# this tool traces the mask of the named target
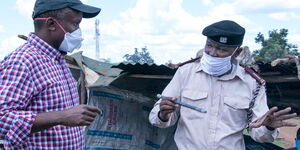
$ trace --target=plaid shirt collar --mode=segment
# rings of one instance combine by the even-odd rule
[[[43,40],[33,33],[30,33],[28,37],[27,42],[28,42],[32,45],[38,49],[43,50],[39,52],[41,52],[45,54],[51,58],[53,58],[57,60],[59,60],[64,59],[64,58],[66,54],[67,53],[63,53],[58,50],[54,48]]]

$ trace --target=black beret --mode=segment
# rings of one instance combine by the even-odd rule
[[[207,36],[207,38],[216,43],[220,45],[227,46],[238,46],[242,45],[243,40],[245,32],[245,29],[235,22],[234,21],[226,20],[222,20],[224,21],[217,22],[210,25],[204,28],[202,32],[203,35]]]
[[[101,10],[100,8],[95,7],[83,4],[80,0],[36,0],[33,13],[32,16],[32,18],[36,18],[37,16],[46,12],[49,11],[61,9],[69,7],[75,10],[83,13],[83,18],[91,18],[96,16],[97,15],[98,15]]]

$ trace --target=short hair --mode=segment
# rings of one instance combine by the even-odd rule
[[[64,16],[67,11],[72,10],[72,9],[67,7],[65,8],[64,8],[56,10],[48,11],[37,16],[34,18],[46,18],[51,17],[56,19],[57,20],[62,20]],[[34,20],[34,26],[36,30],[40,30],[44,22],[41,20]]]

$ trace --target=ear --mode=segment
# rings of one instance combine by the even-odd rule
[[[55,20],[53,19],[55,18],[49,17],[46,21],[45,23],[48,30],[52,31],[56,30],[56,26],[57,27]]]

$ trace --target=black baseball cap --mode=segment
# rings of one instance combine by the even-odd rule
[[[83,18],[91,18],[97,16],[101,10],[100,8],[95,7],[83,4],[80,0],[36,0],[33,13],[32,16],[32,18],[36,18],[37,16],[46,12],[49,11],[61,9],[69,7],[70,8],[83,13]]]
[[[234,21],[227,20],[223,20],[212,24],[204,28],[202,32],[203,35],[207,36],[207,38],[216,43],[223,46],[238,46],[242,45],[243,40],[245,33],[245,29]]]

